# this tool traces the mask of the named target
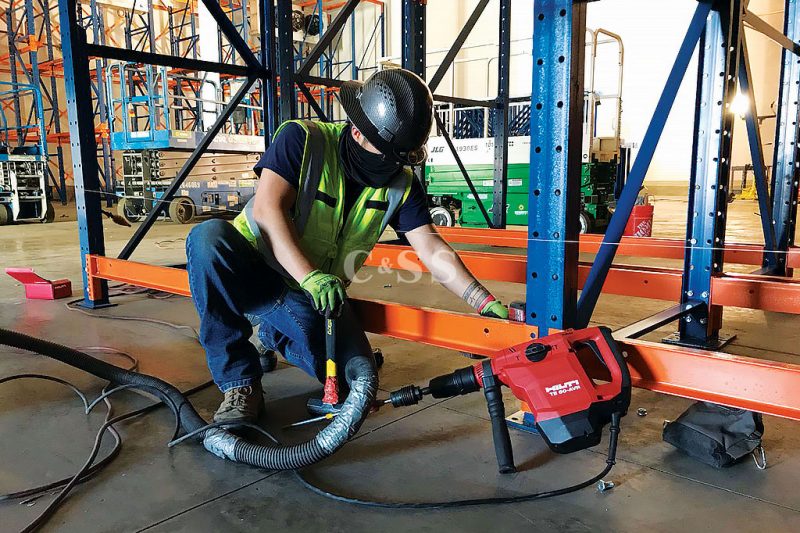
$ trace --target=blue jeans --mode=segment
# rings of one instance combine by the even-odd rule
[[[308,296],[302,291],[290,289],[280,274],[270,268],[253,246],[227,221],[210,220],[193,227],[186,241],[187,267],[193,300],[200,318],[200,341],[206,352],[208,365],[215,382],[223,392],[235,387],[246,386],[261,379],[262,373],[258,351],[249,340],[253,332],[252,317],[259,326],[258,337],[266,347],[282,354],[289,362],[323,382],[325,375],[325,346],[324,317],[314,309]],[[349,305],[345,304],[342,314],[336,321],[337,342],[335,356],[338,366],[341,370],[351,357],[361,355],[371,357],[371,347],[363,330]]]

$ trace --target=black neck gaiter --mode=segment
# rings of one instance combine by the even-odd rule
[[[346,175],[362,185],[367,187],[380,188],[388,186],[391,181],[402,169],[402,165],[397,162],[390,161],[381,154],[374,154],[361,147],[353,138],[349,127],[343,131],[340,141],[340,157]]]

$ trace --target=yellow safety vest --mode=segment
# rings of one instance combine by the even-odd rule
[[[411,189],[413,174],[408,167],[398,174],[386,188],[365,187],[345,219],[344,214],[345,190],[345,177],[339,157],[339,139],[346,125],[303,120],[295,120],[307,133],[299,178],[298,191],[292,216],[303,253],[317,269],[337,276],[344,280],[350,280],[362,265],[397,210],[406,200]],[[252,217],[254,197],[233,221],[234,227],[259,250],[269,264],[284,275],[292,286],[297,285],[276,261],[269,245]],[[285,122],[278,130],[277,135],[289,122]]]

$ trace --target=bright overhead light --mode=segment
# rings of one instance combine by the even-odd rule
[[[737,92],[730,104],[730,111],[735,114],[743,118],[747,114],[750,112],[750,100],[747,94],[742,93],[741,91],[737,90]]]

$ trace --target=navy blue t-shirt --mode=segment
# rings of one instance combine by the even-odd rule
[[[298,187],[306,136],[302,127],[295,123],[289,123],[279,133],[254,168],[255,173],[260,176],[262,168],[266,168],[278,174],[297,190]],[[397,233],[401,234],[433,222],[428,209],[426,196],[422,187],[418,180],[414,179],[408,197],[393,216],[389,224]],[[345,175],[345,217],[358,198],[364,187],[359,183]]]

